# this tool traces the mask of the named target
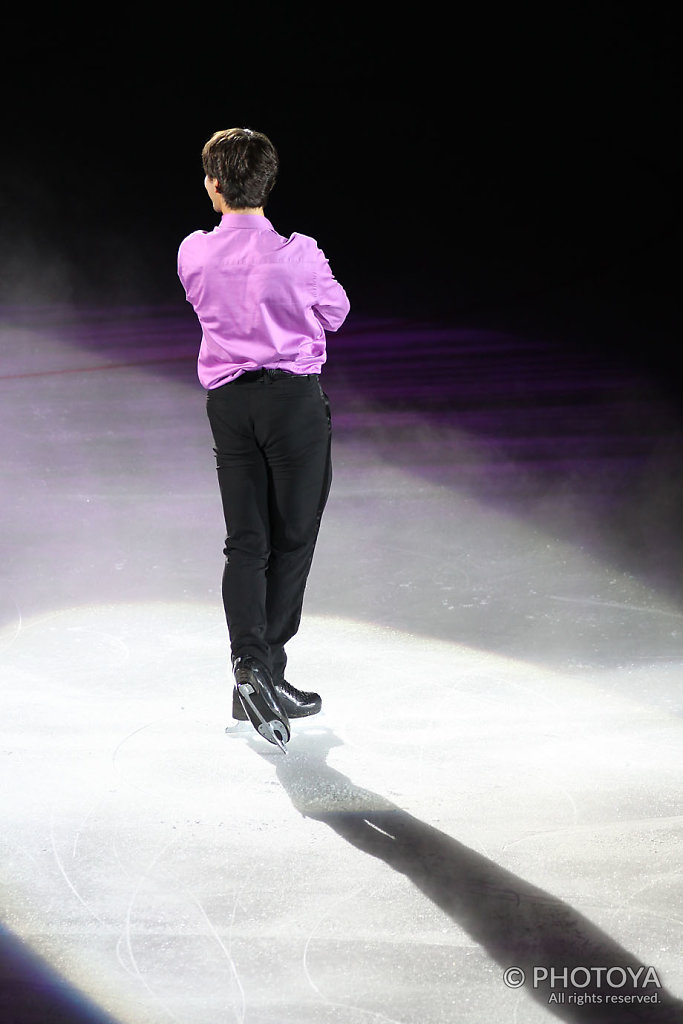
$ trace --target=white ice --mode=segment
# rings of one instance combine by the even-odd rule
[[[4,323],[0,415],[4,440],[1,677],[4,926],[75,989],[123,1024],[391,1024],[505,1024],[592,1018],[549,1001],[550,991],[505,985],[506,967],[575,963],[597,968],[627,962],[654,967],[665,992],[683,997],[680,867],[683,613],[675,599],[559,528],[506,511],[479,495],[471,472],[481,448],[472,436],[383,412],[372,405],[346,407],[342,381],[334,482],[308,590],[303,625],[290,650],[289,681],[323,693],[323,714],[295,724],[286,758],[245,726],[231,726],[227,641],[220,600],[222,525],[202,396],[184,355],[187,335],[161,314],[133,320],[127,349],[120,321],[111,328],[112,350],[86,342],[109,322]],[[459,488],[447,468],[460,457],[465,483]],[[389,456],[404,440],[403,458]]]

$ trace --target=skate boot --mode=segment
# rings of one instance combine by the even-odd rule
[[[273,687],[281,707],[285,712],[290,720],[317,714],[321,709],[321,698],[317,693],[301,691],[284,681],[274,683]],[[236,686],[233,692],[233,719],[240,721],[246,721],[247,717],[238,694]]]
[[[290,740],[290,730],[288,717],[282,706],[265,667],[251,656],[236,657],[232,665],[235,678],[235,693],[238,697],[238,702],[233,696],[233,715],[236,703],[241,704],[242,710],[241,720],[248,719],[259,734],[267,740],[286,752],[285,744]]]

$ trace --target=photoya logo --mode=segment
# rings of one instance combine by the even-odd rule
[[[514,966],[504,970],[503,979],[507,987],[514,989],[522,988],[528,980],[534,989],[550,990],[549,1002],[578,1004],[588,1002],[621,1003],[658,1002],[659,996],[656,990],[662,988],[655,967],[640,966],[636,968],[616,966],[608,967],[593,966],[589,967],[580,966],[572,967],[534,966],[530,977],[522,968]],[[645,988],[651,989],[646,993]]]

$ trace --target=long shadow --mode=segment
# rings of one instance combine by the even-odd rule
[[[117,1024],[117,1020],[76,989],[64,978],[11,933],[0,925],[0,1020],[5,1024]]]
[[[501,968],[501,986],[504,969],[515,967],[525,972],[524,991],[563,1021],[608,1024],[682,1024],[683,1003],[659,985],[656,969],[638,962],[633,955],[571,906],[409,814],[380,795],[357,786],[325,762],[330,749],[342,743],[329,729],[302,732],[290,747],[288,756],[274,756],[257,740],[248,739],[253,749],[276,765],[277,775],[293,804],[302,815],[325,823],[347,842],[399,871],[473,938]],[[616,968],[609,976],[592,968]],[[607,995],[622,999],[617,1003],[606,1002]],[[522,976],[513,972],[513,982]]]

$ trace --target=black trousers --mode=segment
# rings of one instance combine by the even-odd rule
[[[316,375],[290,375],[281,371],[261,370],[243,374],[234,381],[208,392],[207,411],[215,445],[218,478],[227,531],[222,593],[233,658],[252,654],[268,668],[275,682],[283,680],[286,662],[285,645],[299,629],[305,590],[321,520],[331,485],[331,426],[329,404]]]

